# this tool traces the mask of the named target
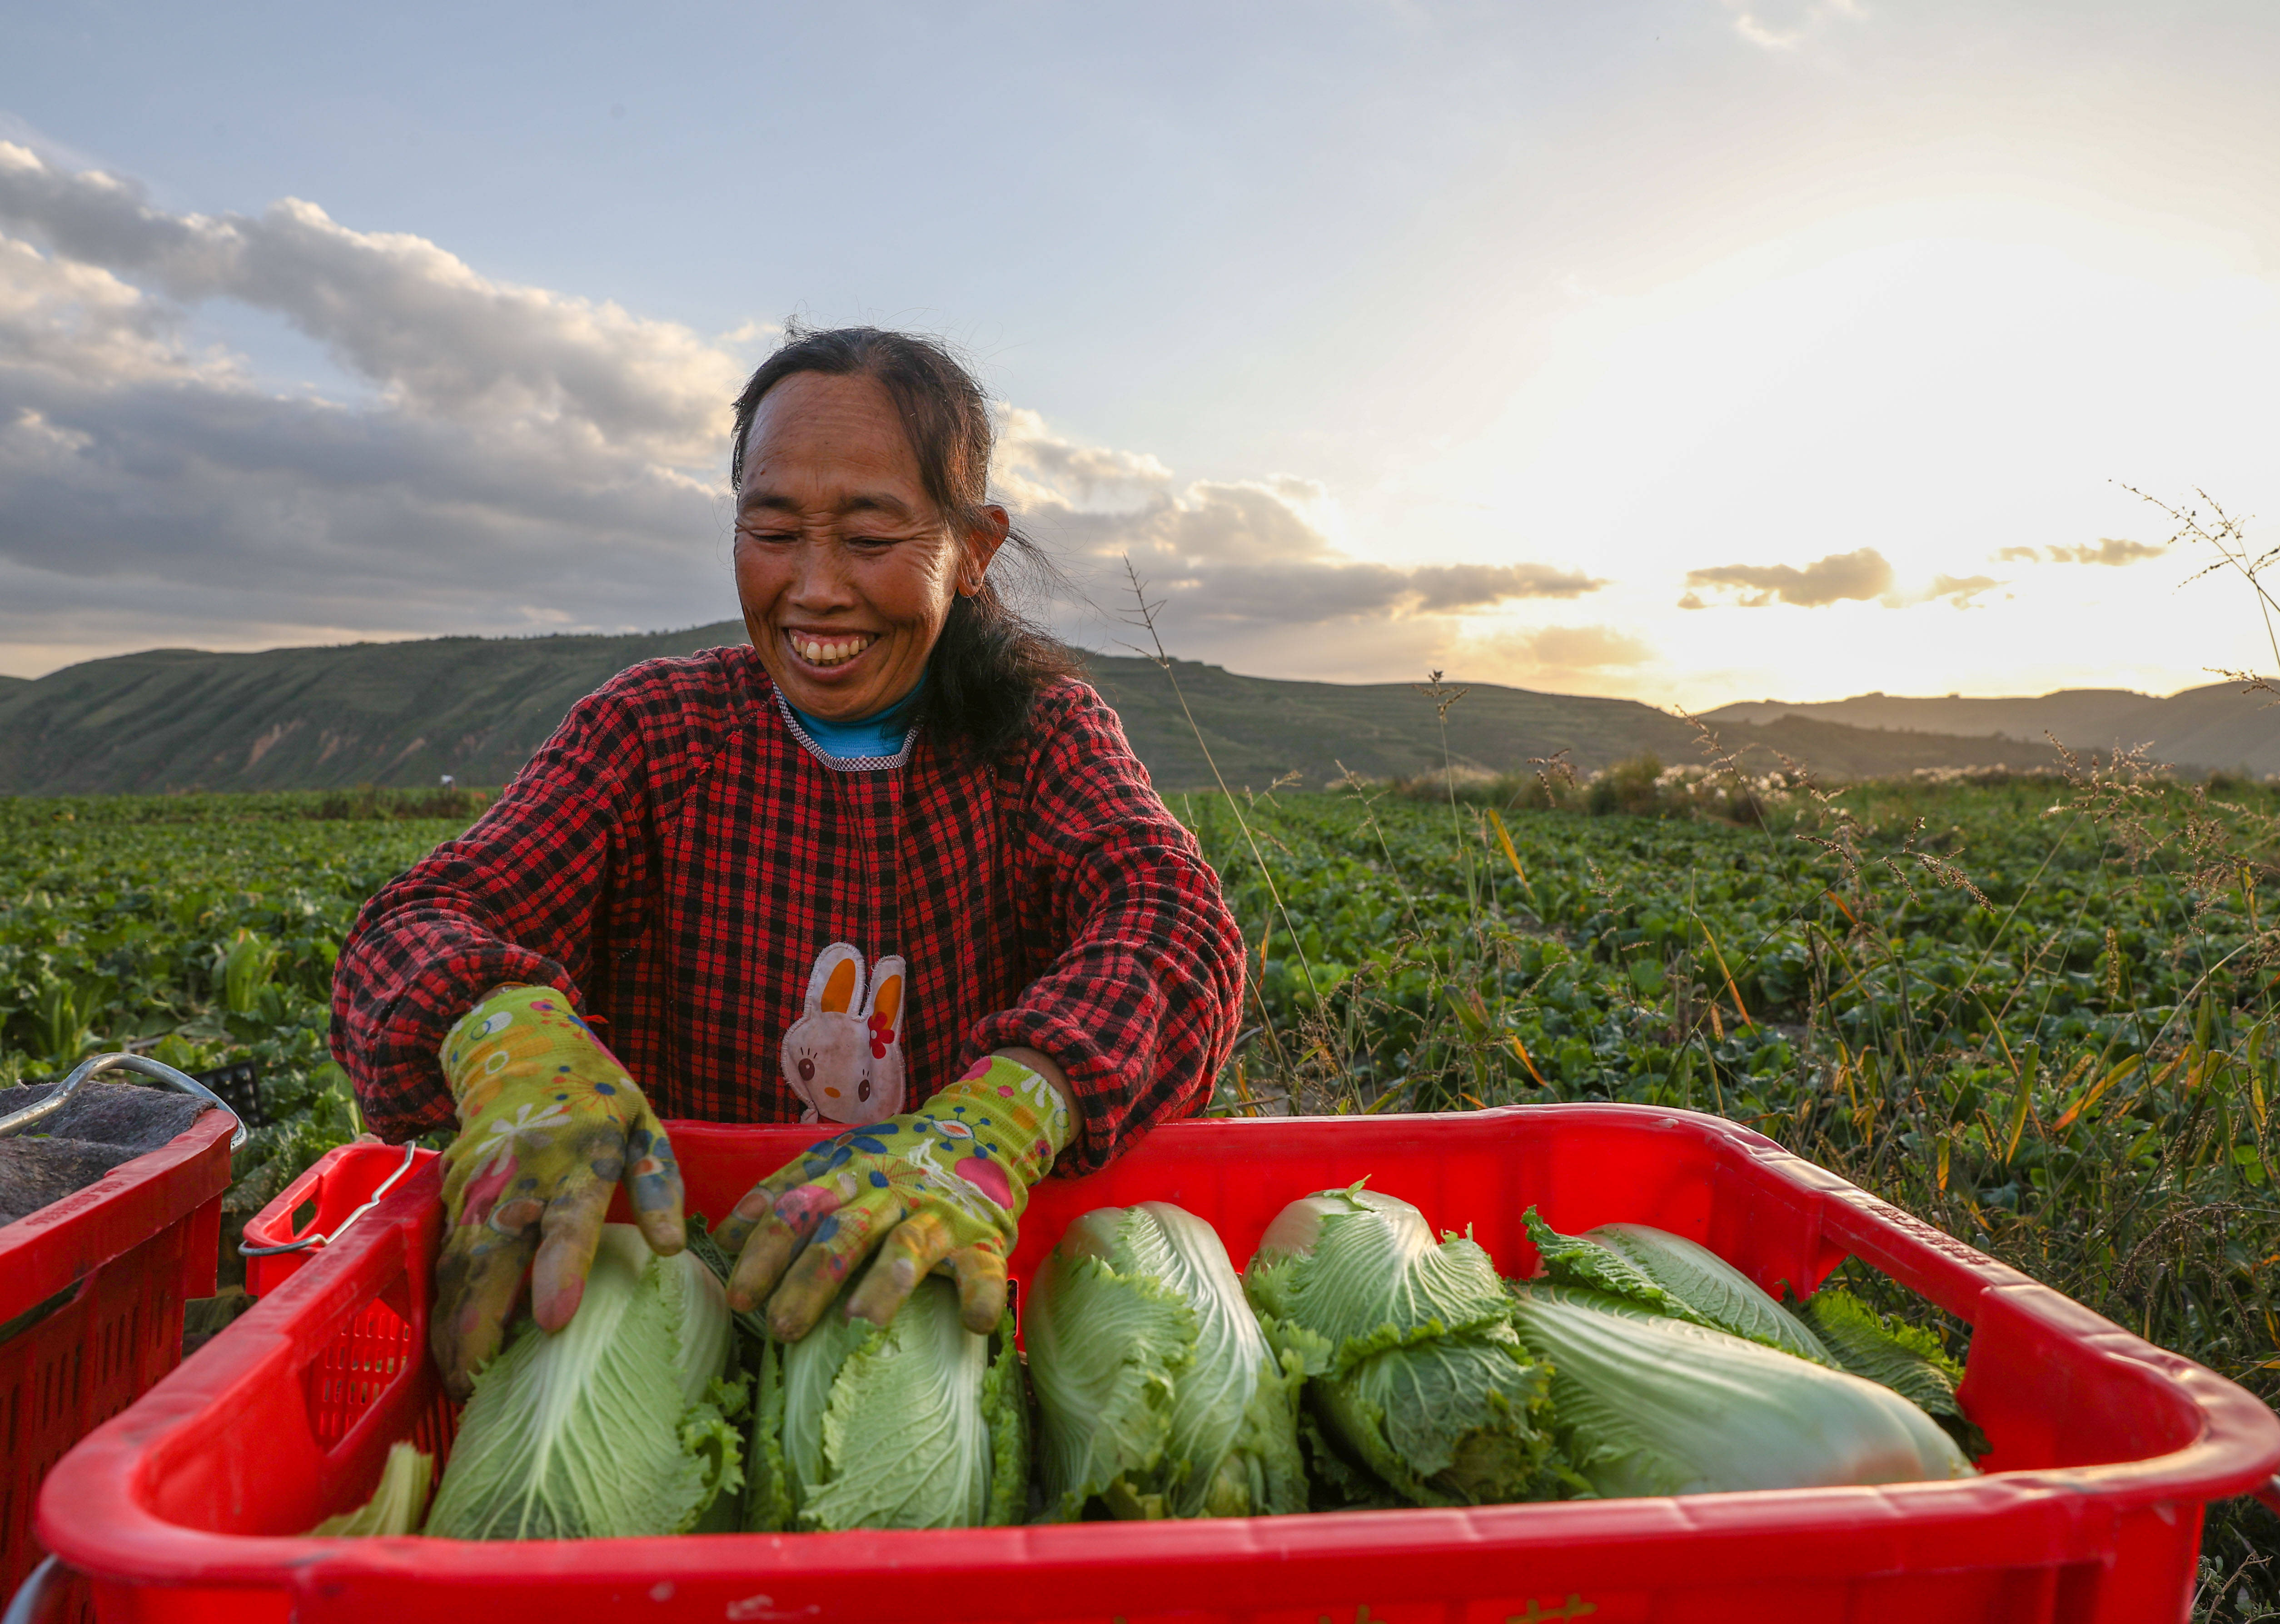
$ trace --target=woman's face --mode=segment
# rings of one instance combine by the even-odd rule
[[[792,705],[811,715],[838,721],[859,720],[894,704],[917,685],[956,595],[976,590],[1009,522],[1002,507],[985,508],[986,524],[969,535],[955,535],[927,497],[919,466],[891,399],[882,386],[867,377],[797,373],[776,384],[759,404],[749,434],[733,550],[736,582],[747,630],[765,667]]]

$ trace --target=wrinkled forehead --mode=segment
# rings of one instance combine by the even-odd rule
[[[915,520],[936,517],[915,452],[892,398],[875,381],[857,375],[795,373],[776,385],[759,402],[745,436],[739,510],[756,509],[871,512]]]

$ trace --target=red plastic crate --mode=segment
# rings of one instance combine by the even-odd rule
[[[374,1202],[440,1153],[413,1145],[392,1146],[372,1141],[360,1141],[335,1148],[295,1179],[244,1226],[241,1243],[247,1267],[246,1289],[256,1297],[267,1296],[364,1215]]]
[[[83,1435],[135,1400],[180,1362],[185,1301],[215,1292],[221,1198],[230,1178],[229,1137],[237,1125],[226,1112],[206,1112],[168,1144],[117,1166],[97,1182],[0,1228],[0,1327],[22,1318],[21,1328],[0,1340],[0,1597],[12,1593],[42,1557],[32,1533],[34,1510],[42,1477]]]
[[[410,1618],[804,1620],[1238,1620],[1258,1624],[1502,1624],[1517,1620],[2140,1620],[2185,1617],[2205,1503],[2260,1487],[2280,1467],[2280,1420],[2250,1396],[1729,1122],[1690,1113],[1611,1105],[1557,1105],[1443,1116],[1178,1123],[1159,1130],[1104,1173],[1039,1187],[1013,1266],[1025,1280],[1070,1218],[1096,1205],[1168,1198],[1211,1220],[1240,1261],[1287,1199],[1366,1176],[1447,1228],[1470,1227],[1508,1273],[1534,1267],[1520,1214],[1531,1201],[1566,1231],[1621,1219],[1654,1223],[1705,1243],[1767,1285],[1810,1289],[1848,1254],[1885,1271],[1975,1326],[1963,1399],[1993,1442],[1986,1476],[1959,1482],[1150,1524],[489,1544],[419,1539],[313,1541],[295,1532],[368,1496],[391,1440],[448,1443],[449,1415],[423,1348],[441,1172],[431,1163],[140,1404],[88,1439],[51,1474],[41,1505],[41,1536],[94,1579],[103,1620],[329,1620],[397,1624]],[[814,1131],[674,1123],[693,1209],[718,1214]]]

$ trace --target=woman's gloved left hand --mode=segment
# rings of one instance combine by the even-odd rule
[[[783,1341],[796,1340],[811,1329],[862,1259],[876,1247],[879,1256],[849,1301],[848,1312],[884,1325],[924,1275],[946,1262],[956,1281],[963,1323],[979,1334],[997,1328],[1006,1300],[1006,1260],[1030,1187],[1071,1139],[1072,1125],[1066,1098],[1038,1072],[1003,1054],[990,1057],[912,1112],[821,1140],[747,1194],[715,1233],[723,1251],[738,1257],[728,1289],[731,1306],[748,1311],[766,1296],[770,1329]]]

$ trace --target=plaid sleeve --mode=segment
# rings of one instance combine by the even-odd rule
[[[331,1044],[374,1130],[394,1141],[451,1123],[454,1115],[436,1055],[447,1028],[491,987],[505,982],[553,985],[576,998],[627,900],[638,899],[646,874],[643,818],[686,705],[687,673],[665,668],[696,665],[676,659],[635,666],[580,703],[492,806],[463,836],[446,842],[369,899],[345,942],[335,973]]]
[[[984,1019],[968,1041],[979,1052],[1024,1045],[1051,1057],[1068,1075],[1082,1116],[1078,1135],[1059,1166],[1067,1174],[1098,1169],[1157,1122],[1189,1113],[1202,1104],[1235,1039],[1243,987],[1243,944],[1215,876],[1193,839],[1154,793],[1114,714],[1089,687],[1071,683],[1040,697],[1033,726],[1036,741],[1025,789],[1023,862],[1057,953],[1013,1008]]]

